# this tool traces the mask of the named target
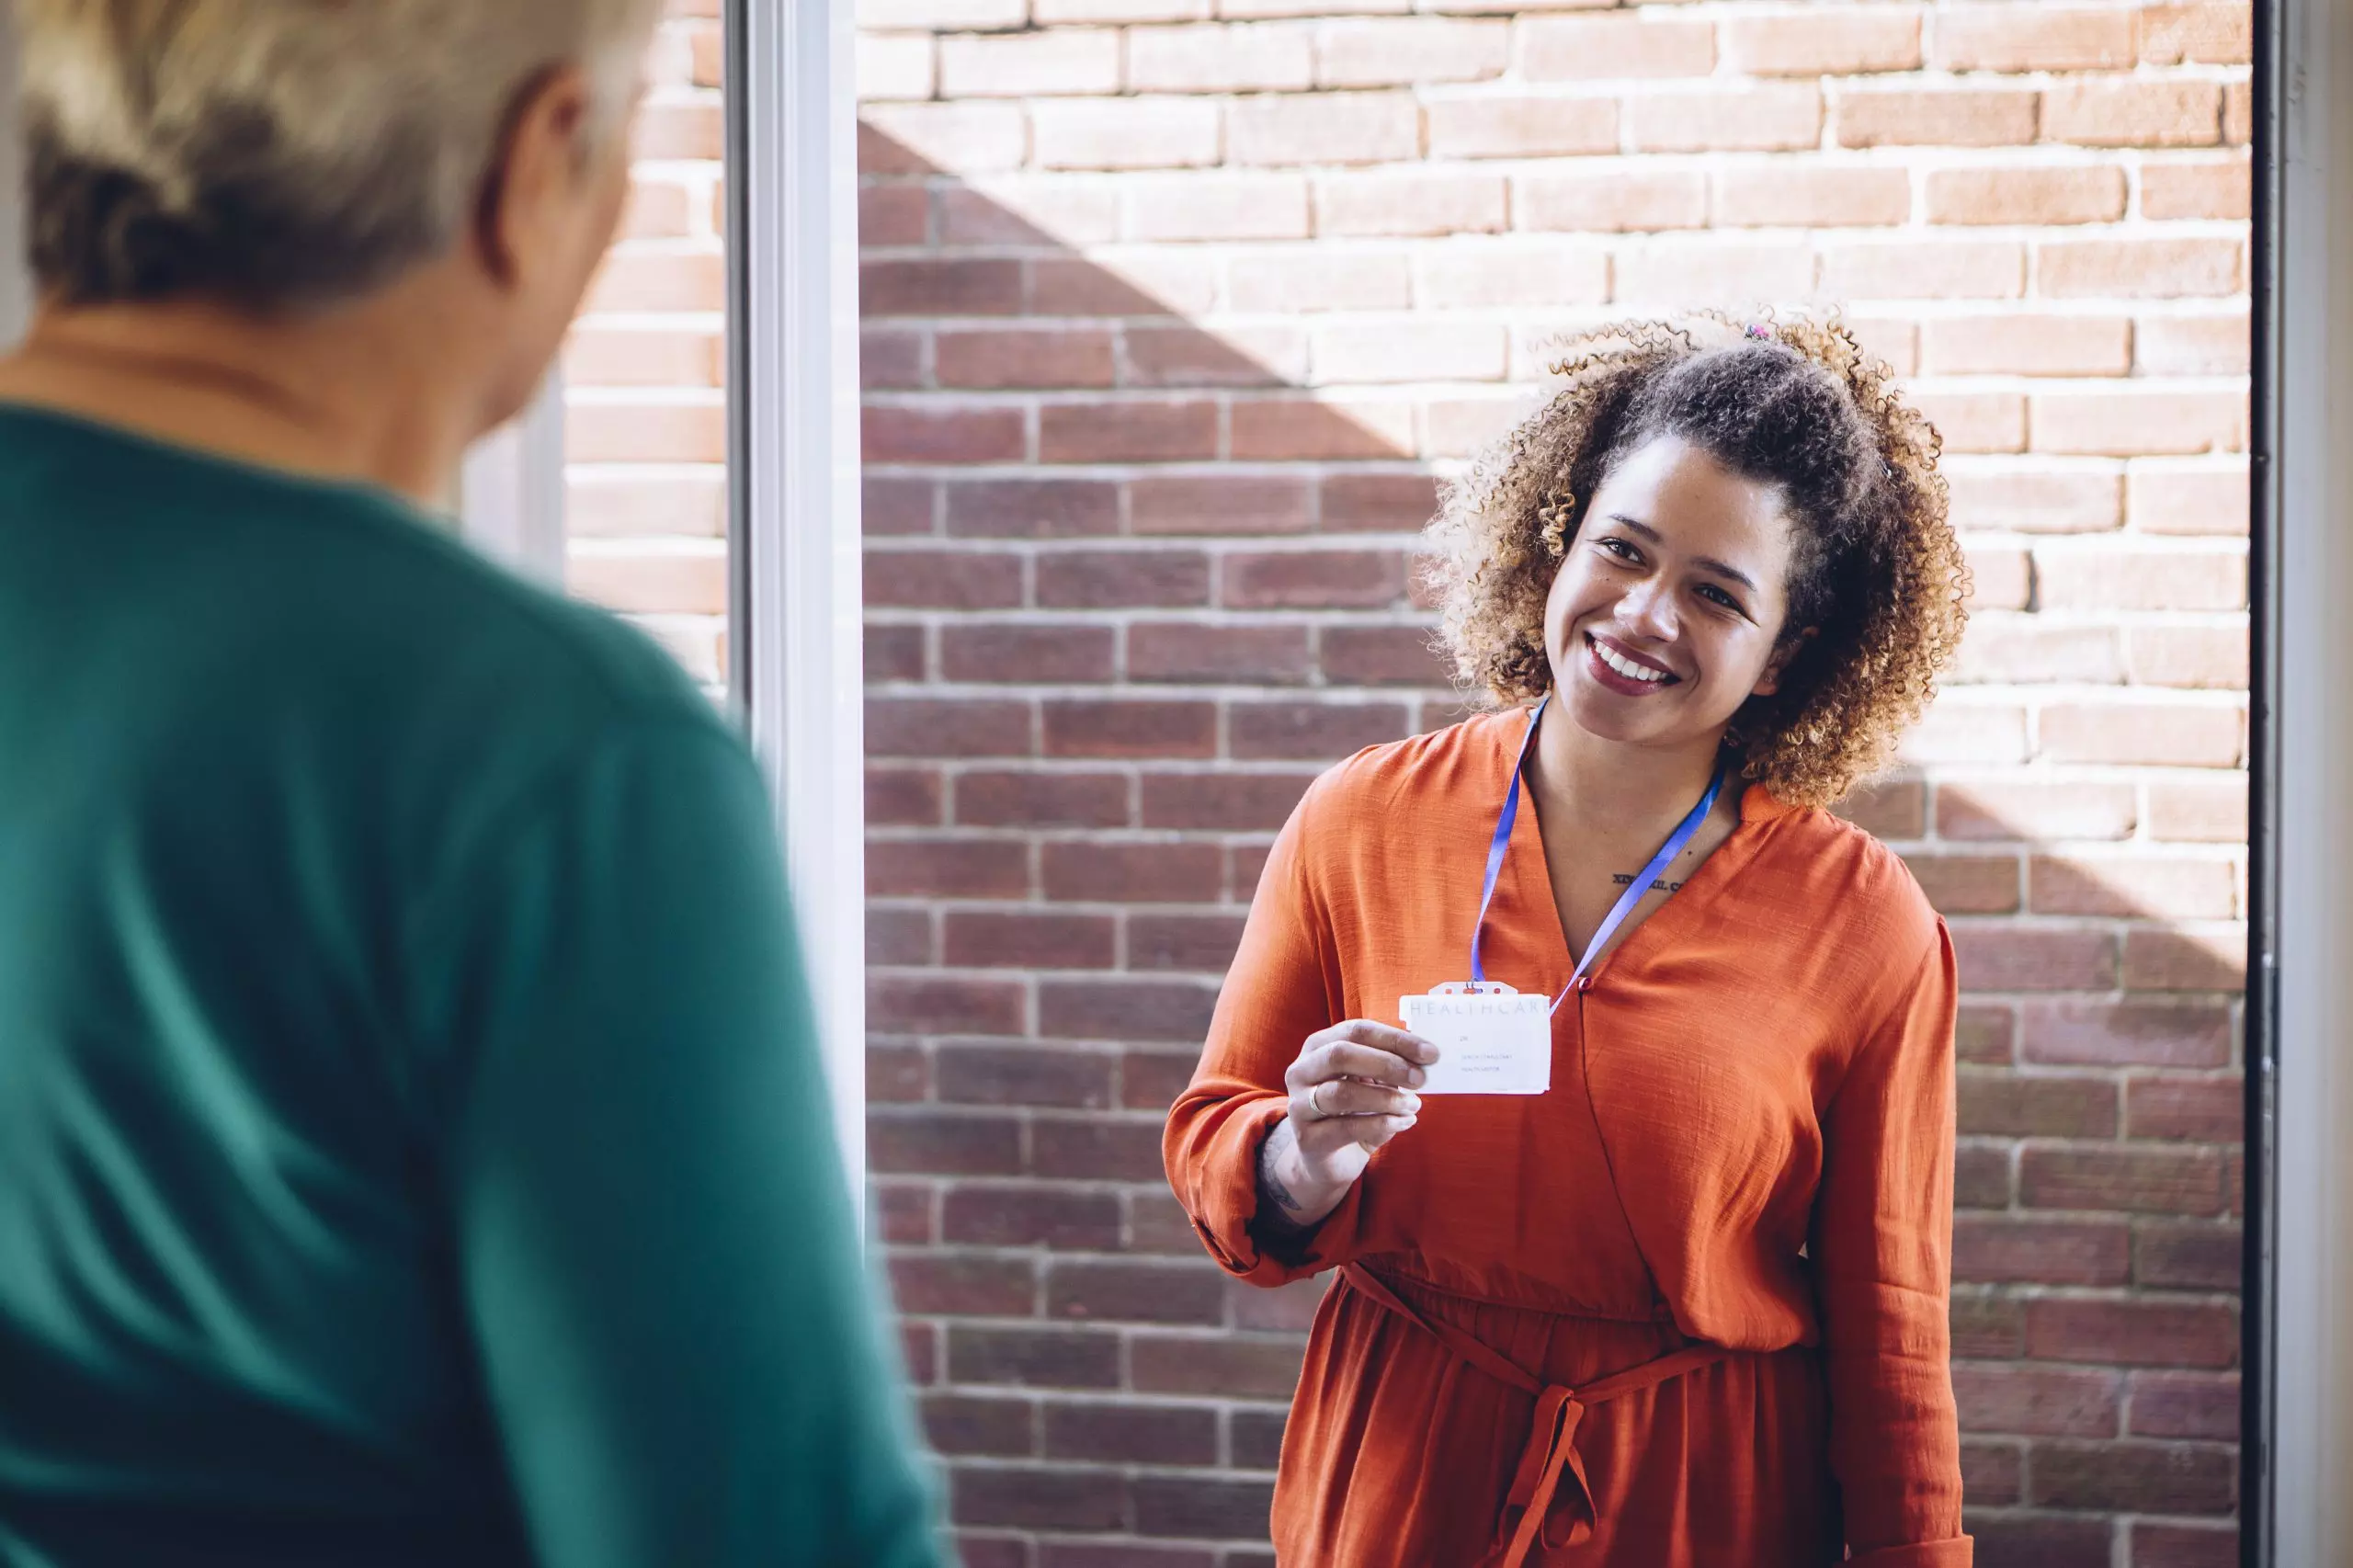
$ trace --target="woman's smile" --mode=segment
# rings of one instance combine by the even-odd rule
[[[1587,671],[1595,680],[1608,690],[1629,697],[1648,696],[1681,682],[1679,676],[1638,653],[1623,642],[1590,630],[1585,633],[1588,650]]]

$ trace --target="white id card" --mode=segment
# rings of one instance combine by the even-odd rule
[[[1472,991],[1444,987],[1431,994],[1401,996],[1400,1010],[1404,1028],[1435,1043],[1440,1055],[1417,1090],[1420,1095],[1472,1094],[1537,1095],[1549,1091],[1552,1057],[1550,999],[1541,994],[1522,994],[1497,986]]]

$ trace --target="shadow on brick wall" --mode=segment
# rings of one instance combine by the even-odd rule
[[[872,1170],[910,1359],[971,1568],[1261,1565],[1275,1454],[1315,1289],[1265,1292],[1229,1283],[1206,1259],[1160,1174],[1159,1117],[1188,1075],[1268,841],[1312,776],[1333,759],[1458,715],[1408,579],[1415,533],[1432,509],[1430,408],[1375,392],[1332,400],[1304,387],[1305,321],[1389,287],[1334,252],[1088,254],[1050,231],[1086,233],[1113,182],[1056,196],[977,188],[862,127]],[[2226,801],[2161,801],[2147,783],[1951,782],[1904,772],[1849,802],[1848,814],[1901,849],[1953,926],[1964,970],[1955,1344],[1972,1517],[1987,1562],[2106,1562],[2125,1513],[2139,1541],[2201,1562],[2233,1555],[2239,1176],[2236,986],[2226,932],[2149,922],[2133,882],[2080,846],[2126,839],[2151,812],[2229,815]],[[2070,851],[2046,850],[2025,824],[2057,823]],[[1231,333],[1198,324],[1237,307],[1250,323]]]

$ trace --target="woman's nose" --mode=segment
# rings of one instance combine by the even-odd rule
[[[1620,619],[1630,627],[1661,638],[1672,638],[1678,627],[1671,595],[1665,592],[1660,581],[1654,577],[1632,585],[1621,598],[1620,611]]]

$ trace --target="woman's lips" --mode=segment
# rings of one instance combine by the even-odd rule
[[[1588,671],[1598,683],[1610,691],[1628,696],[1649,696],[1679,682],[1679,678],[1613,641],[1590,632],[1586,634]],[[1646,678],[1641,674],[1631,674],[1612,665],[1611,658],[1636,671],[1655,672],[1655,678]]]

